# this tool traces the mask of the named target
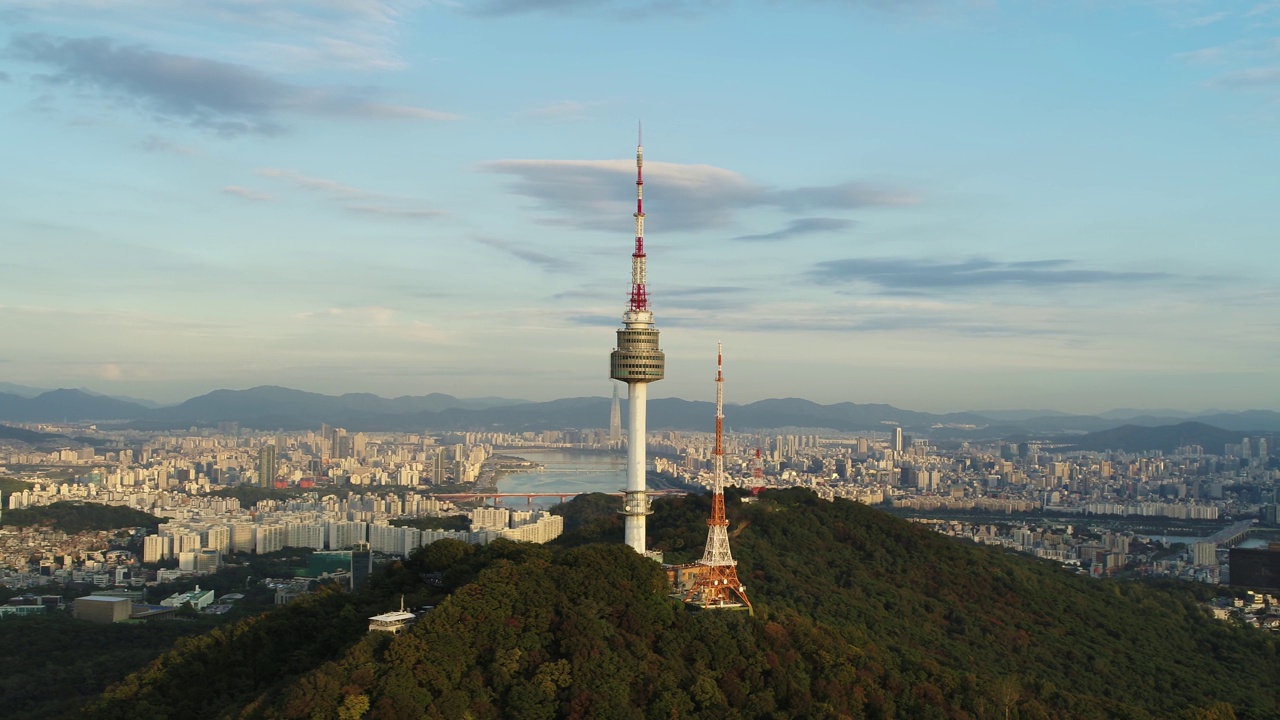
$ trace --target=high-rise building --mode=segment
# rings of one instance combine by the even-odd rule
[[[894,427],[893,446],[893,450],[898,453],[904,452],[904,435],[901,427]]]
[[[618,390],[617,386],[614,386],[612,399],[609,432],[609,448],[615,449],[621,446],[621,416]]]
[[[355,542],[351,554],[351,590],[359,590],[367,584],[372,571],[372,558],[371,547],[368,542]]]
[[[445,483],[446,475],[446,458],[444,449],[442,448],[437,450],[433,458],[432,479],[432,484],[437,485],[441,485]]]
[[[277,447],[273,444],[269,444],[261,447],[258,454],[258,460],[257,465],[259,486],[264,487],[273,487],[278,472],[277,453]]]
[[[1265,548],[1230,548],[1229,553],[1229,577],[1232,586],[1265,589],[1280,590],[1280,543],[1272,542]]]
[[[1193,564],[1200,566],[1211,566],[1216,564],[1216,553],[1217,545],[1211,542],[1199,542],[1192,545]]]
[[[646,487],[646,419],[648,383],[663,379],[665,372],[665,356],[659,345],[659,335],[648,303],[644,238],[643,183],[643,146],[638,143],[636,156],[637,172],[637,209],[634,214],[636,231],[632,265],[631,291],[628,307],[623,316],[623,328],[617,330],[616,348],[611,355],[611,378],[628,384],[628,420],[627,437],[628,449],[627,480],[623,509],[625,542],[637,552],[646,554],[646,520],[650,510]]]

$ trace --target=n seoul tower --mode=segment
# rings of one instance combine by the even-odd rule
[[[617,330],[616,347],[611,355],[611,378],[628,384],[628,426],[627,431],[628,453],[627,478],[622,515],[624,515],[625,543],[639,553],[646,554],[646,519],[650,512],[646,488],[646,412],[648,383],[664,379],[665,357],[659,346],[659,337],[649,305],[646,284],[646,257],[644,245],[643,178],[643,144],[638,142],[636,154],[637,178],[637,205],[635,214],[635,244],[632,256],[632,277],[628,307],[623,316],[623,327]]]

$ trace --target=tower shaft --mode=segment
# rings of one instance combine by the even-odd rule
[[[651,512],[647,495],[646,470],[646,446],[647,382],[628,383],[629,396],[628,409],[628,443],[627,484],[624,497],[624,542],[638,553],[645,554],[647,549],[646,524],[647,517]]]

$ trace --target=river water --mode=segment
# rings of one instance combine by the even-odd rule
[[[545,467],[539,471],[518,472],[503,476],[498,482],[498,493],[564,493],[617,492],[626,487],[626,458],[623,452],[612,454],[559,450],[518,448],[500,450],[500,454],[520,457]],[[558,498],[535,499],[534,504],[545,507],[560,503]],[[524,500],[508,499],[505,504],[515,507]]]

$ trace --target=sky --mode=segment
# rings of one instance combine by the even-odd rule
[[[0,381],[175,401],[215,389],[274,384],[319,392],[552,398],[609,395],[608,358],[629,290],[637,121],[644,125],[649,291],[668,366],[650,397],[712,398],[716,341],[724,342],[727,401],[795,396],[821,402],[879,402],[912,409],[1045,408],[1091,413],[1114,407],[1280,408],[1280,3],[1115,0],[3,0],[0,20]]]

